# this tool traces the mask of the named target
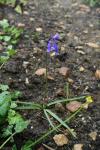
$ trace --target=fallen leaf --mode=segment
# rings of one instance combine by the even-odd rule
[[[70,103],[66,104],[66,107],[69,111],[74,112],[79,108],[81,107],[82,103],[77,101],[71,101],[73,102],[68,102]]]
[[[58,134],[53,137],[53,138],[55,142],[57,145],[58,146],[62,146],[68,143],[68,138],[63,134]]]
[[[90,42],[85,44],[89,46],[89,47],[96,48],[100,48],[100,46],[99,45],[95,43]]]
[[[99,79],[100,81],[100,70],[98,68],[95,73],[96,80],[97,79]]]
[[[82,150],[83,144],[75,144],[73,148],[73,150]]]
[[[37,69],[35,73],[35,75],[41,76],[46,74],[46,69],[44,68],[39,68],[41,69]]]
[[[95,141],[97,136],[97,132],[92,132],[88,135],[93,139],[91,140]]]
[[[59,68],[59,73],[64,76],[67,77],[69,76],[70,69],[66,67],[63,67]]]

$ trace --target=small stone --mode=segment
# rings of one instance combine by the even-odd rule
[[[81,50],[77,50],[77,53],[84,55],[85,55],[85,52]]]
[[[37,28],[36,29],[37,32],[42,32],[44,30],[40,27],[39,27]]]
[[[82,103],[77,101],[71,101],[73,102],[68,102],[70,103],[66,104],[66,108],[71,112],[74,112],[81,107]]]
[[[66,67],[63,67],[59,68],[59,73],[64,76],[67,77],[69,76],[70,69]]]
[[[67,79],[69,83],[73,84],[74,82],[74,80],[70,78]]]
[[[23,14],[25,15],[29,15],[29,12],[28,11],[24,11]]]
[[[25,24],[23,23],[18,23],[18,25],[16,26],[23,28],[25,27]]]
[[[85,69],[82,65],[79,69],[80,72],[84,72]]]
[[[25,80],[25,84],[29,84],[29,79],[27,77]]]
[[[65,109],[61,103],[57,103],[56,105],[55,103],[55,107],[56,111],[60,112],[64,112],[65,110]]]
[[[88,30],[84,30],[83,33],[87,34],[88,32]]]
[[[57,145],[58,146],[62,146],[68,143],[68,138],[63,134],[58,134],[53,137],[53,138],[55,142]]]
[[[100,46],[96,43],[88,42],[90,43],[86,43],[86,45],[90,46],[88,47],[96,48],[100,48]]]
[[[35,73],[35,75],[41,76],[46,74],[46,69],[44,68],[39,68],[41,69],[37,69]]]
[[[95,73],[95,75],[96,79],[100,80],[100,70],[98,68]]]
[[[83,46],[76,46],[75,49],[78,50],[82,50],[83,48]]]
[[[23,67],[26,68],[27,68],[27,67],[29,64],[29,62],[25,61],[23,61]]]
[[[73,148],[73,150],[82,150],[83,144],[75,144]]]
[[[54,79],[51,75],[47,75],[47,79],[50,80],[54,80]]]
[[[88,135],[93,139],[91,140],[95,141],[97,136],[97,132],[92,132]]]

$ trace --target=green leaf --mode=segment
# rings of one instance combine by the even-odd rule
[[[7,113],[10,107],[11,99],[10,93],[6,91],[5,91],[1,93],[0,94],[0,119],[1,121],[1,117],[5,117],[5,116]]]
[[[16,133],[20,133],[21,132],[25,129],[26,129],[29,124],[29,121],[25,121],[23,120],[21,121],[16,123],[15,128],[14,128],[16,132]]]
[[[0,27],[1,25],[4,29],[5,28],[9,27],[9,24],[7,19],[4,19],[0,21]]]
[[[16,51],[13,49],[8,49],[6,52],[8,55],[10,57],[16,54]]]
[[[59,103],[62,103],[76,100],[81,100],[87,97],[85,96],[79,96],[81,97],[68,98],[69,99],[65,98],[64,98],[60,100],[51,101],[51,102],[46,105],[49,106]]]
[[[20,14],[22,14],[22,9],[20,5],[17,5],[17,7],[15,9],[16,12]]]
[[[11,37],[12,36],[5,36],[7,35],[3,36],[3,40],[6,42],[10,41]]]
[[[14,144],[12,148],[12,150],[17,150],[17,148],[15,144]]]
[[[28,146],[33,143],[33,141],[29,140],[22,146],[21,150],[31,150],[33,149],[29,147],[28,149]]]
[[[11,97],[12,99],[16,99],[20,97],[21,97],[22,93],[19,91],[15,91],[11,93]]]
[[[0,56],[0,63],[6,63],[9,58],[9,56]]]
[[[8,125],[8,127],[3,129],[3,133],[2,137],[4,137],[4,138],[8,136],[12,135],[12,133],[13,125]]]
[[[44,108],[44,113],[47,119],[51,126],[52,127],[54,128],[54,126],[48,114]]]
[[[7,91],[9,88],[9,86],[7,85],[0,84],[0,90],[5,91]]]
[[[25,128],[26,129],[29,123],[29,121],[24,121],[24,120],[19,113],[18,113],[11,109],[10,111],[9,109],[8,116],[8,121],[9,125],[14,125],[15,132],[18,133],[22,132]]]
[[[76,134],[71,130],[73,129],[69,129],[71,128],[61,119],[54,113],[50,110],[46,109],[46,113],[47,112],[54,118],[59,122],[60,122],[62,126],[66,127],[68,130],[73,136],[74,137],[76,138]]]

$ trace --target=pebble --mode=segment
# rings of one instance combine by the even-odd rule
[[[82,150],[83,144],[75,144],[73,148],[73,150]]]
[[[29,84],[29,80],[26,76],[25,83],[25,84]]]
[[[53,137],[53,138],[55,142],[57,145],[58,146],[62,146],[68,143],[68,138],[63,134],[58,134]]]
[[[27,61],[23,61],[23,65],[21,65],[25,68],[27,68],[27,67],[29,64],[29,62]]]

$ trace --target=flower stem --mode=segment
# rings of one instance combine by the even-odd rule
[[[45,90],[45,97],[48,98],[48,81],[47,77],[48,71],[48,63],[47,59],[48,61],[47,55],[47,51],[46,54],[46,72],[45,77],[46,77]]]

